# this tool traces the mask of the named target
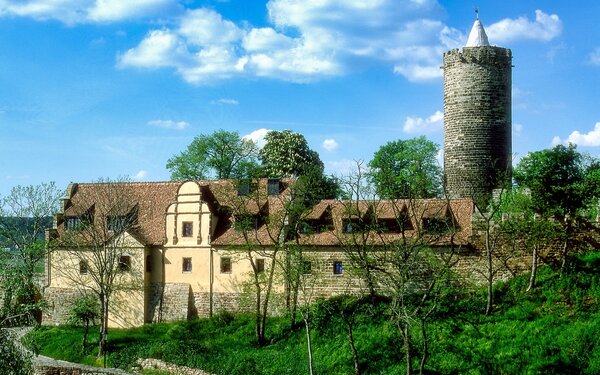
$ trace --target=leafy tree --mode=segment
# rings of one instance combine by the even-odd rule
[[[308,171],[314,168],[318,171],[323,171],[324,167],[317,152],[309,148],[307,141],[302,134],[296,133],[290,130],[282,131],[271,131],[266,134],[265,138],[266,144],[259,152],[259,157],[262,162],[263,173],[269,177],[294,177],[306,175]]]
[[[558,145],[551,149],[547,149],[529,153],[519,162],[514,171],[514,180],[520,186],[528,188],[531,193],[531,205],[533,210],[543,217],[552,217],[563,227],[564,239],[561,257],[562,257],[561,270],[565,269],[568,259],[568,252],[578,217],[589,202],[598,197],[595,181],[599,181],[597,163],[592,163],[588,169],[586,165],[584,156],[576,150],[576,145],[570,144],[568,146]]]
[[[13,338],[9,336],[9,332],[3,329],[0,329],[0,373],[8,375],[27,375],[31,373],[31,358],[23,353],[17,346]]]
[[[60,193],[53,182],[38,185],[22,186],[17,186],[12,189],[9,195],[0,200],[0,249],[8,249],[0,254],[0,284],[4,292],[4,305],[0,314],[18,320],[19,316],[31,319],[40,309],[40,303],[35,300],[39,292],[35,279],[37,274],[43,271],[43,261],[47,255],[50,248],[45,242],[45,230],[52,226],[52,215],[57,211]]]
[[[253,141],[241,138],[238,132],[231,132],[223,130],[219,130],[209,135],[201,134],[195,138],[186,150],[168,159],[166,167],[171,171],[171,180],[195,180],[211,178],[222,179],[251,177],[258,166],[256,159],[257,153],[257,146]]]
[[[439,151],[439,146],[423,137],[413,139],[392,141],[383,146],[374,154],[373,159],[368,163],[371,169],[370,178],[375,187],[377,194],[384,199],[407,198],[429,198],[439,196],[441,192],[441,169],[438,164],[436,158]]]
[[[70,323],[84,326],[84,332],[82,340],[82,351],[84,351],[87,344],[87,339],[89,332],[90,325],[94,323],[100,314],[98,302],[97,298],[90,294],[83,296],[77,300],[71,312],[71,316],[69,318]]]

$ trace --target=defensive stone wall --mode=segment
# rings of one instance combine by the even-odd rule
[[[511,87],[512,55],[510,49],[487,46],[449,50],[444,55],[444,168],[447,190],[452,198],[489,196],[493,188],[500,186],[502,180],[510,176],[512,154],[511,117]]]

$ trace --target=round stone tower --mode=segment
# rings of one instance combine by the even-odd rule
[[[446,190],[450,197],[464,197],[481,198],[490,197],[493,190],[502,186],[504,182],[510,180],[511,170],[512,139],[511,134],[511,83],[512,55],[510,49],[490,46],[482,24],[477,18],[472,28],[467,44],[462,50],[454,49],[444,53],[444,167]]]

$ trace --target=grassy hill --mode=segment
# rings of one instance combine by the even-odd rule
[[[574,259],[569,272],[562,275],[547,266],[540,269],[538,289],[526,293],[527,275],[496,285],[497,302],[493,314],[484,317],[485,296],[483,291],[441,301],[441,308],[428,324],[429,354],[424,373],[435,374],[568,374],[600,374],[600,253],[593,253]],[[212,318],[177,323],[148,325],[130,330],[110,330],[108,363],[112,366],[127,368],[139,358],[157,358],[177,364],[201,368],[216,374],[308,374],[305,330],[302,325],[290,329],[289,320],[283,317],[271,318],[268,324],[269,344],[261,348],[255,346],[253,316],[222,313]],[[356,315],[354,334],[362,374],[405,374],[403,344],[398,330],[389,318],[387,302],[379,301]],[[331,307],[332,301],[321,301],[313,307],[312,336],[315,373],[320,374],[354,374],[352,355],[348,342],[346,326],[326,313]],[[41,327],[30,335],[37,348],[47,356],[94,364],[97,341],[92,341],[84,353],[80,352],[82,332],[81,327]],[[418,357],[421,342],[413,343]]]

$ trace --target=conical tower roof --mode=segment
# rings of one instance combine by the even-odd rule
[[[488,38],[482,25],[478,18],[474,23],[468,38],[466,45],[466,47],[472,47],[489,46]]]

